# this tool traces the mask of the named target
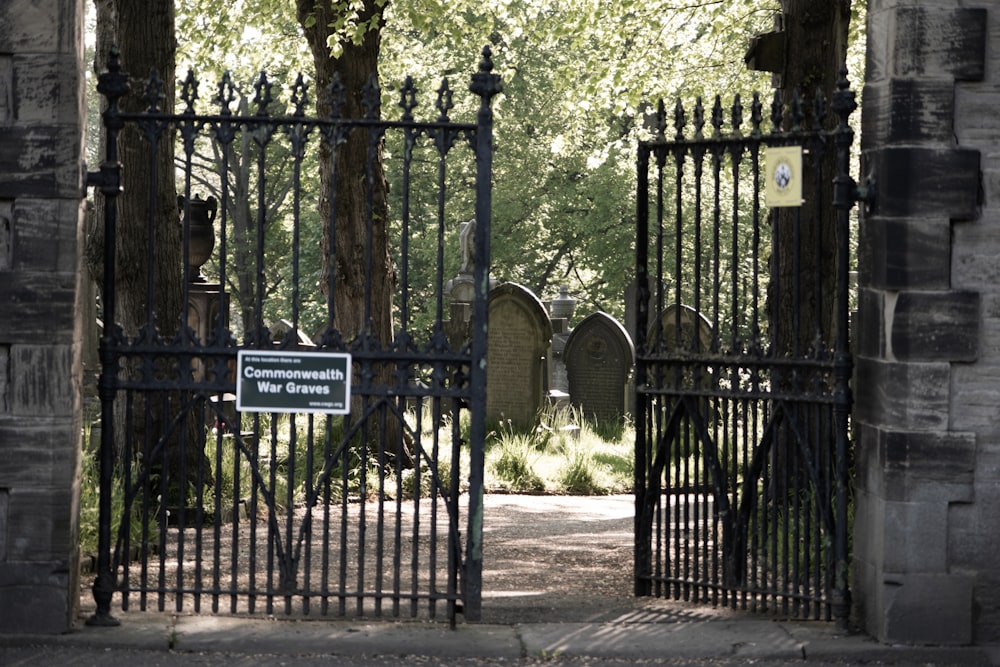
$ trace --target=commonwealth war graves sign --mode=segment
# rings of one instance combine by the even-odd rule
[[[287,412],[347,414],[350,410],[351,355],[338,353],[298,352],[255,350],[240,350],[238,354],[238,377],[236,389],[237,410],[247,412]]]

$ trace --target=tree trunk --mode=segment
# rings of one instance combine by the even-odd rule
[[[811,167],[815,153],[805,158],[802,208],[780,208],[772,211],[773,237],[769,299],[771,337],[776,356],[804,356],[815,350],[818,344],[830,349],[836,337],[835,301],[836,297],[836,214],[832,204],[833,180],[836,173],[836,152],[831,142],[822,156],[823,180],[817,185]],[[802,95],[807,127],[814,123],[812,101],[820,90],[827,101],[827,128],[837,121],[829,108],[846,55],[851,0],[782,0],[786,50],[781,81],[781,95],[786,108],[785,123],[787,129],[792,121],[788,112],[796,90]]]
[[[154,146],[133,126],[126,126],[118,136],[118,153],[121,166],[121,193],[115,199],[118,224],[115,240],[115,323],[105,318],[105,327],[118,323],[127,337],[156,334],[169,342],[176,334],[187,305],[182,303],[184,279],[182,237],[175,180],[173,131],[165,131]],[[113,45],[119,49],[122,70],[130,75],[131,92],[120,101],[122,111],[133,112],[148,108],[147,83],[154,70],[162,82],[158,107],[167,114],[174,111],[176,39],[173,0],[148,0],[144,2],[113,0],[94,0],[97,8],[97,47],[94,70],[103,72]],[[179,485],[182,467],[189,485],[196,480],[201,452],[202,435],[196,409],[189,413],[179,429],[169,430],[172,419],[184,406],[184,397],[174,392],[161,398],[150,392],[135,392],[131,434],[127,433],[124,396],[120,392],[115,401],[116,464],[125,466],[126,437],[132,437],[135,446],[151,447],[162,441],[164,449],[147,464],[159,469],[165,463],[169,502],[180,502],[186,492]],[[104,197],[97,197],[95,223],[87,240],[88,269],[103,289]],[[139,372],[137,364],[129,364],[121,372],[134,375]],[[182,438],[188,451],[182,463],[180,445]],[[152,275],[152,290],[147,280]]]
[[[362,128],[352,130],[333,155],[327,141],[320,146],[320,215],[324,223],[322,241],[322,288],[329,300],[332,287],[332,312],[328,312],[329,324],[346,340],[359,339],[363,349],[388,346],[393,338],[391,307],[396,278],[389,246],[387,186],[384,174],[381,137],[373,137]],[[328,90],[335,77],[343,87],[344,99],[341,118],[362,118],[366,116],[364,90],[370,80],[377,81],[380,41],[382,2],[366,0],[356,23],[371,26],[357,39],[341,39],[343,52],[337,57],[332,57],[330,43],[340,10],[332,0],[297,0],[298,19],[305,32],[315,63],[317,108],[320,117],[329,117],[331,110]],[[368,418],[368,444],[380,450],[394,467],[413,467],[413,458],[398,421],[391,415],[386,419]],[[372,368],[362,371],[352,384],[370,374],[372,384],[386,386],[396,382],[396,368],[389,364],[375,364]],[[352,413],[356,419],[362,418],[369,400],[363,393],[352,398]],[[330,197],[335,188],[336,202],[332,218]],[[331,261],[331,242],[334,250]]]
[[[331,206],[330,196],[334,170],[336,174],[335,240],[330,238],[330,225],[323,226],[323,291],[327,292],[333,271],[333,326],[348,340],[366,331],[384,345],[392,340],[391,301],[395,278],[388,242],[388,204],[380,141],[372,147],[367,131],[355,129],[337,150],[334,164],[329,144],[323,142],[320,152],[321,192],[319,206],[322,221],[330,220]],[[297,0],[298,18],[305,31],[316,69],[317,110],[320,117],[328,117],[331,110],[327,91],[336,74],[344,88],[343,118],[364,118],[363,89],[373,76],[377,77],[380,47],[381,5],[374,0],[366,0],[357,23],[366,23],[376,17],[376,25],[365,32],[359,43],[343,39],[343,53],[334,59],[329,44],[339,12],[332,1]],[[369,281],[366,276],[368,261],[368,216],[369,196],[371,204],[372,231]],[[332,266],[329,256],[330,242],[336,242]],[[366,289],[370,289],[370,300],[366,298]],[[365,165],[371,166],[370,176]]]
[[[116,318],[127,335],[136,335],[150,317],[162,336],[172,336],[177,330],[181,308],[183,272],[181,238],[174,177],[174,151],[172,134],[165,134],[158,143],[155,166],[150,164],[148,144],[133,127],[126,127],[119,136],[118,148],[122,171],[123,193],[117,197],[118,231],[116,242]],[[98,0],[98,34],[95,69],[99,73],[104,70],[112,46],[117,46],[121,55],[122,69],[130,74],[131,94],[122,99],[121,106],[124,111],[141,111],[147,103],[140,99],[151,71],[155,68],[163,82],[160,108],[168,113],[173,111],[175,58],[174,11],[172,0],[149,0],[143,3]],[[103,198],[98,198],[96,224],[88,242],[88,266],[95,277],[103,277]],[[156,248],[153,258],[154,286],[151,303],[148,299],[146,280],[151,215]],[[149,191],[153,167],[156,171],[155,198],[150,212]]]
[[[778,208],[771,211],[772,248],[768,303],[772,353],[777,357],[806,358],[832,350],[837,337],[837,216],[833,204],[833,182],[837,168],[835,144],[827,142],[820,155],[820,145],[808,146],[811,154],[803,158],[802,206],[798,208]],[[789,129],[794,121],[790,112],[796,91],[801,93],[805,116],[804,127],[816,127],[813,101],[820,92],[826,101],[825,128],[833,128],[838,120],[829,110],[846,56],[851,0],[781,0],[786,49],[781,80],[781,93],[785,108],[785,128]],[[776,502],[787,502],[793,489],[807,488],[808,473],[796,453],[801,445],[787,428],[781,428],[775,437],[771,493]],[[817,378],[805,378],[797,369],[790,370],[775,368],[772,378],[773,387],[792,392],[813,391]],[[822,177],[817,183],[816,174],[817,160],[821,162]]]

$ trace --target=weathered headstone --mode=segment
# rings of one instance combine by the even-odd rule
[[[277,344],[281,344],[288,338],[293,338],[293,342],[290,344],[293,349],[305,349],[315,347],[315,343],[310,336],[300,329],[296,329],[293,323],[286,319],[279,319],[269,327],[272,339]]]
[[[534,423],[547,389],[547,361],[552,335],[552,327],[544,306],[531,291],[515,283],[504,283],[491,290],[489,301],[489,317],[487,386],[487,419],[491,422],[510,419],[514,426],[527,427]]]
[[[601,420],[620,420],[626,411],[625,393],[627,382],[635,362],[634,346],[623,325],[602,311],[590,315],[577,325],[566,342],[565,355],[571,405],[581,410],[585,416]]]
[[[708,319],[692,307],[686,305],[670,304],[663,310],[658,322],[654,319],[650,324],[646,340],[648,350],[662,349],[674,352],[703,353],[711,350],[713,338],[712,326]]]

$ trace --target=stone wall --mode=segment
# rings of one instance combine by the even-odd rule
[[[869,51],[863,104],[862,171],[877,178],[878,204],[861,218],[860,285],[855,425],[858,444],[854,552],[854,596],[857,616],[867,631],[882,641],[956,644],[1000,641],[1000,563],[997,559],[1000,512],[1000,230],[1000,161],[995,147],[1000,143],[1000,55],[987,47],[1000,33],[1000,10],[971,8],[957,0],[870,0],[868,21]]]
[[[3,0],[0,4],[0,586],[0,632],[65,632],[74,616],[78,597],[77,553],[80,444],[80,382],[79,253],[83,211],[83,0]]]

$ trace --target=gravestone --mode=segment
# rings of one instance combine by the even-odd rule
[[[276,345],[281,345],[288,338],[294,339],[288,345],[293,349],[303,349],[314,348],[315,344],[313,340],[310,336],[300,329],[296,329],[293,323],[286,319],[279,319],[269,327],[272,339]]]
[[[656,319],[651,322],[647,334],[647,349],[653,350],[661,349],[673,352],[702,353],[711,351],[713,339],[713,328],[707,318],[692,307],[686,305],[670,304],[662,311],[658,327]]]
[[[487,419],[491,422],[509,419],[514,426],[525,428],[533,425],[547,390],[547,361],[552,335],[552,327],[547,313],[541,301],[529,290],[515,283],[504,283],[490,291],[489,310],[487,385]]]
[[[624,327],[620,322],[603,312],[598,312],[590,315],[576,326],[566,342],[565,355],[571,405],[581,410],[585,416],[601,421],[620,420],[626,412],[625,396],[627,383],[635,362],[634,345]]]

